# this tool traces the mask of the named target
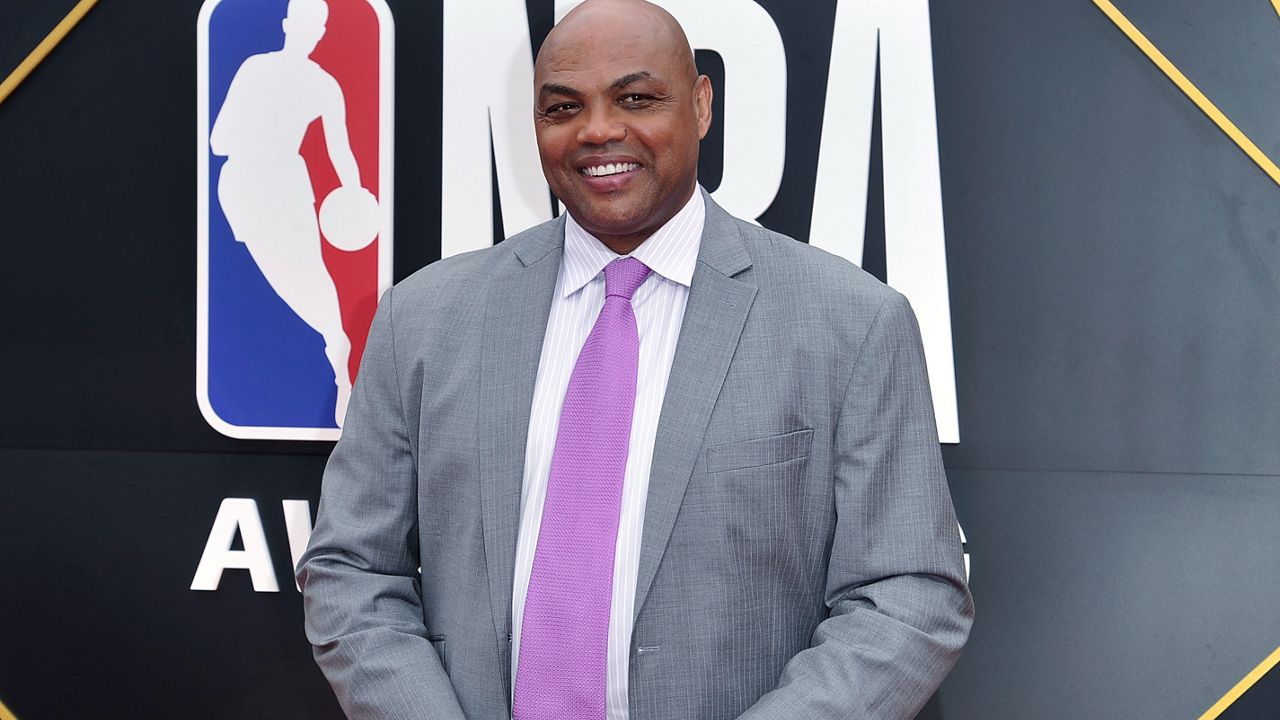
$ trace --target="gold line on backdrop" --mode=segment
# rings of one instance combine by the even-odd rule
[[[1203,112],[1276,183],[1280,186],[1280,168],[1268,157],[1191,82],[1171,61],[1108,0],[1093,0],[1094,4]],[[1280,662],[1280,647],[1278,647],[1201,716],[1198,720],[1214,720],[1269,671]],[[1280,17],[1280,0],[1271,0],[1271,5]]]
[[[1280,168],[1269,158],[1184,75],[1175,67],[1171,61],[1108,0],[1093,0],[1094,4],[1118,27],[1127,35],[1129,39],[1231,139],[1275,182],[1280,186]],[[1280,14],[1280,0],[1271,0],[1273,6]]]
[[[16,716],[6,707],[2,701],[0,701],[0,720],[17,720]]]
[[[1264,676],[1275,666],[1280,662],[1280,646],[1252,670],[1201,716],[1198,720],[1214,720],[1260,679]],[[1273,0],[1274,4],[1279,0]]]
[[[99,0],[81,0],[9,75],[0,85],[0,105],[12,92],[47,56],[96,3]],[[0,720],[10,720],[3,713],[3,706],[0,706]]]

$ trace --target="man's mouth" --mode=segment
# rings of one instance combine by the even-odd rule
[[[600,165],[581,168],[579,172],[587,176],[594,177],[605,177],[634,171],[641,166],[637,163],[609,163]]]

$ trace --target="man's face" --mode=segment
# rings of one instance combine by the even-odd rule
[[[535,130],[544,173],[551,187],[577,221],[616,251],[631,250],[674,215],[688,199],[696,184],[698,144],[710,124],[711,89],[706,77],[693,78],[687,58],[671,50],[670,43],[655,42],[652,33],[630,28],[624,22],[611,22],[591,32],[569,31],[541,56],[535,73]]]

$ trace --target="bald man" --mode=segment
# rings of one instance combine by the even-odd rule
[[[326,470],[317,524],[298,574],[317,660],[350,717],[552,720],[912,718],[955,663],[973,618],[955,518],[942,467],[918,329],[903,297],[841,259],[727,215],[696,185],[698,144],[711,123],[712,87],[696,70],[685,34],[666,11],[638,0],[589,0],[563,18],[546,39],[536,60],[534,121],[544,175],[568,212],[489,249],[436,262],[389,290],[378,309],[342,436]]]

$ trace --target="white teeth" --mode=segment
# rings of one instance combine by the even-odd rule
[[[632,171],[640,166],[636,163],[611,163],[603,165],[584,168],[583,172],[589,176],[600,177]]]

